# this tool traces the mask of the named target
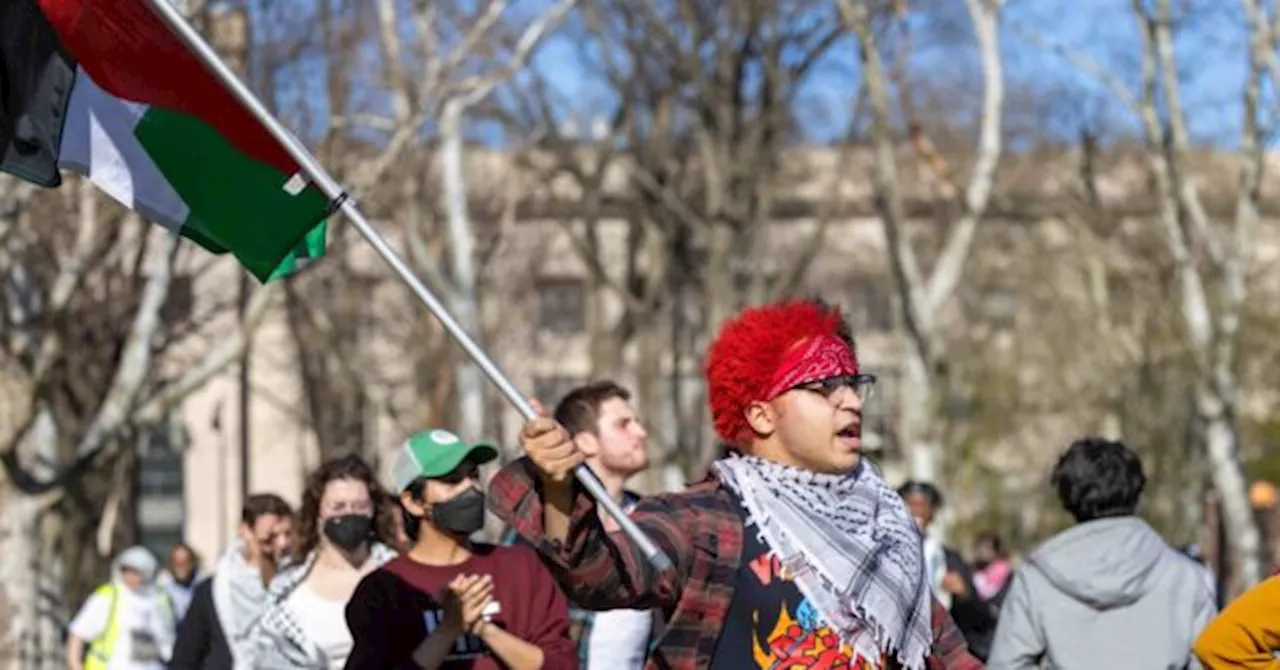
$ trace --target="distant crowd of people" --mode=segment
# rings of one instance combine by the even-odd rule
[[[789,669],[1153,668],[1275,668],[1280,642],[1280,581],[1271,578],[1219,612],[1204,567],[1169,545],[1135,513],[1146,482],[1140,458],[1120,442],[1090,438],[1069,445],[1048,481],[1076,523],[1015,561],[995,533],[978,535],[967,558],[931,533],[945,498],[931,482],[909,481],[893,490],[861,452],[861,416],[876,379],[860,371],[851,335],[838,310],[813,300],[749,309],[726,325],[709,351],[706,371],[712,417],[727,450],[686,491],[646,497],[627,489],[627,482],[648,467],[647,433],[626,389],[607,380],[576,388],[519,434],[524,457],[504,465],[483,488],[479,469],[499,458],[499,450],[438,428],[413,435],[395,452],[387,482],[355,454],[328,460],[309,475],[298,510],[270,492],[252,495],[244,502],[236,539],[205,574],[197,553],[183,543],[172,548],[166,568],[144,547],[130,547],[113,560],[111,580],[91,594],[70,623],[67,647],[70,670],[375,670],[415,668]],[[639,547],[573,478],[578,465],[586,465],[642,531],[675,562],[672,570],[657,572]],[[498,545],[474,541],[489,509],[507,528]]]

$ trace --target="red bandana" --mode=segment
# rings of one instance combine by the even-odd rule
[[[841,339],[835,335],[828,334],[817,336],[801,346],[794,347],[786,356],[774,374],[764,399],[771,400],[800,385],[833,377],[857,374],[859,369],[852,349]]]

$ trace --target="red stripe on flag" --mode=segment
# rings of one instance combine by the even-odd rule
[[[147,0],[38,0],[40,6],[77,63],[101,88],[120,98],[186,114],[200,119],[214,128],[241,152],[274,167],[287,175],[298,171],[298,165],[254,117],[209,73],[199,60],[149,7]]]

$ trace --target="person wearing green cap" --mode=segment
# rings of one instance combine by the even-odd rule
[[[570,638],[567,601],[533,549],[521,546],[498,546],[472,541],[471,536],[485,525],[485,497],[479,482],[479,467],[498,458],[498,451],[490,445],[467,443],[446,430],[428,430],[410,437],[395,454],[391,483],[400,496],[405,532],[412,542],[408,551],[362,579],[345,612],[354,643],[346,670],[428,668],[488,670],[502,668],[577,669],[576,649]]]

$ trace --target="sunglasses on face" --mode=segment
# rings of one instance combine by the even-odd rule
[[[835,376],[799,385],[795,389],[818,393],[829,399],[833,397],[843,388],[849,388],[857,395],[861,402],[865,403],[872,397],[877,379],[873,374],[861,374]]]

